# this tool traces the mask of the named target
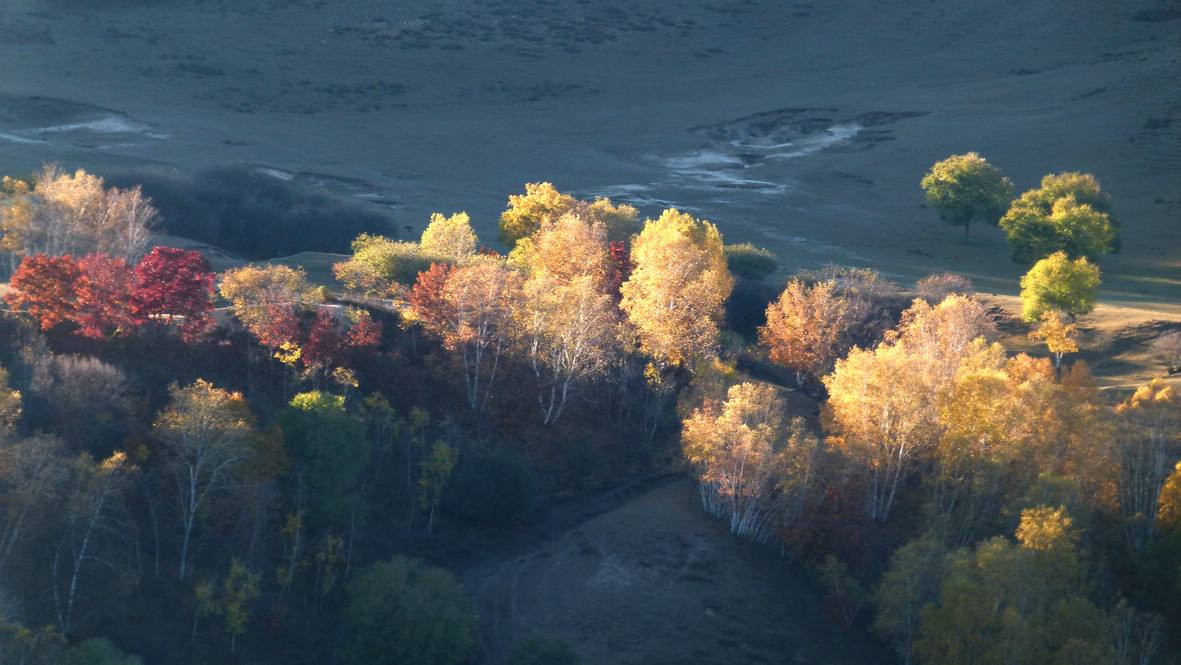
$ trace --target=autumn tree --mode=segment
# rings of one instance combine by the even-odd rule
[[[230,302],[235,316],[266,347],[273,350],[285,343],[297,342],[292,334],[297,334],[298,326],[297,317],[302,310],[319,302],[321,298],[319,291],[310,284],[302,268],[294,268],[279,264],[249,264],[241,267],[228,270],[221,275],[219,290],[221,296]]]
[[[169,388],[170,403],[158,416],[153,427],[153,436],[161,445],[161,451],[173,476],[182,532],[182,540],[179,565],[179,578],[185,580],[189,571],[189,551],[195,524],[212,497],[224,491],[233,481],[243,463],[251,457],[252,416],[242,395],[217,388],[210,383],[200,379],[185,388],[175,384]]]
[[[27,311],[44,332],[71,320],[75,313],[78,301],[77,289],[82,273],[73,257],[68,255],[56,256],[37,254],[24,258],[11,278],[5,300],[15,309]]]
[[[555,218],[569,211],[576,206],[577,200],[570,195],[559,192],[550,182],[526,183],[524,195],[513,195],[509,197],[507,209],[501,214],[499,222],[500,232],[499,241],[507,247],[512,248],[518,240],[532,235],[545,220]]]
[[[643,351],[661,362],[676,365],[688,363],[694,358],[713,353],[718,345],[718,322],[722,314],[722,307],[733,286],[733,280],[726,266],[721,234],[714,225],[673,209],[668,209],[655,221],[649,220],[635,240],[632,250],[633,271],[621,288],[622,296],[621,307],[637,330]]]
[[[601,224],[605,230],[608,241],[614,243],[625,243],[636,233],[640,231],[640,222],[637,208],[624,203],[616,204],[607,198],[600,197],[588,202],[584,201],[579,203],[579,213],[592,223]]]
[[[950,385],[938,398],[939,438],[933,451],[933,472],[929,478],[936,531],[943,541],[955,547],[969,543],[993,524],[1006,501],[1032,483],[1037,472],[1062,473],[1067,469],[1046,456],[1062,450],[1069,440],[1062,428],[1059,410],[1062,388],[1054,381],[1053,371],[1045,371],[1030,358],[1021,357],[1005,360],[997,347],[994,353],[980,356],[962,365]]]
[[[1036,262],[1021,279],[1022,319],[1030,323],[1038,321],[1046,310],[1057,310],[1069,316],[1072,321],[1079,315],[1091,312],[1094,308],[1100,281],[1100,269],[1084,257],[1072,260],[1061,250]]]
[[[161,325],[177,326],[183,336],[190,337],[203,331],[210,323],[209,314],[213,307],[212,301],[215,277],[207,261],[199,252],[167,247],[154,247],[135,267],[131,301],[133,314]]]
[[[634,207],[624,204],[615,205],[607,198],[599,198],[589,202],[580,201],[569,195],[558,191],[550,182],[526,183],[524,195],[510,195],[507,209],[501,214],[499,222],[499,241],[511,250],[519,240],[534,234],[544,222],[552,221],[568,213],[573,212],[589,220],[603,225],[609,241],[624,241],[638,230],[638,212]]]
[[[31,190],[13,186],[10,197],[18,199],[0,207],[0,231],[3,237],[3,249],[14,254],[24,255],[45,254],[49,255],[103,253],[133,262],[143,253],[158,216],[150,201],[138,187],[128,189],[106,188],[103,179],[80,170],[70,175],[51,165],[45,167],[35,176]]]
[[[764,384],[742,383],[730,388],[724,403],[696,410],[683,424],[682,440],[685,457],[697,470],[703,504],[714,515],[728,520],[733,533],[760,542],[767,542],[785,519],[797,517],[809,494],[815,489],[821,449],[818,439],[807,432],[801,419],[789,420],[786,415],[786,406],[773,388]],[[791,515],[781,513],[786,507]]]
[[[1121,472],[1119,486],[1119,500],[1129,547],[1134,550],[1141,550],[1155,535],[1162,487],[1181,455],[1181,398],[1172,387],[1157,379],[1136,390],[1134,394],[1116,408],[1121,420],[1119,447]]]
[[[419,245],[423,253],[429,256],[438,257],[450,262],[458,263],[473,255],[477,249],[478,239],[470,223],[470,218],[466,212],[459,212],[445,218],[440,212],[432,214],[428,225],[422,234]]]
[[[501,260],[491,257],[484,257],[450,271],[443,290],[442,299],[435,313],[422,320],[431,324],[426,328],[440,337],[447,349],[457,353],[463,371],[466,401],[472,409],[481,409],[489,400],[502,353],[512,340],[512,320],[513,304],[520,294],[521,280],[518,272],[508,269]]]
[[[1017,544],[1001,536],[978,544],[974,550],[960,549],[948,557],[937,600],[922,610],[919,638],[913,644],[918,663],[1007,663],[1028,664],[1058,662],[1096,665],[1111,662],[1114,655],[1107,616],[1086,597],[1082,566],[1077,549],[1078,532],[1064,509],[1043,506],[1023,511],[1017,531]]]
[[[1161,529],[1167,531],[1181,531],[1181,461],[1178,461],[1162,485],[1158,499],[1159,505],[1156,522]]]
[[[916,295],[931,304],[936,304],[943,301],[946,297],[953,294],[970,297],[975,295],[975,289],[970,279],[962,275],[954,273],[937,273],[922,278],[916,282]]]
[[[824,413],[833,445],[857,462],[867,475],[867,513],[873,520],[886,521],[898,489],[916,462],[928,458],[939,438],[938,396],[948,389],[962,365],[980,365],[995,361],[1001,354],[999,347],[987,345],[983,338],[990,328],[982,306],[974,300],[953,295],[934,307],[918,299],[903,315],[899,328],[873,350],[854,348],[845,359],[836,362],[833,373],[824,379],[829,396]]]
[[[454,320],[455,314],[445,296],[445,286],[452,270],[451,264],[441,263],[432,263],[428,269],[419,273],[411,290],[406,318],[420,324],[428,330],[437,332],[445,329],[450,321]]]
[[[374,351],[381,345],[382,325],[368,311],[358,308],[336,308],[321,306],[316,311],[316,316],[309,329],[299,353],[307,374],[334,368],[338,377],[341,370],[355,368],[363,354]]]
[[[964,227],[966,241],[973,221],[996,225],[1013,197],[1013,186],[1009,179],[977,153],[971,152],[961,155],[953,155],[934,164],[921,182],[928,204],[936,209],[941,220],[947,223]]]
[[[1047,349],[1054,359],[1055,368],[1060,369],[1062,360],[1065,355],[1079,351],[1078,340],[1078,329],[1076,324],[1066,322],[1057,310],[1046,310],[1041,315],[1039,325],[1029,334],[1032,339],[1043,341],[1046,345]]]
[[[852,345],[851,330],[859,323],[864,312],[852,299],[841,294],[835,281],[825,281],[808,285],[794,278],[775,302],[769,304],[766,311],[766,324],[759,328],[760,343],[766,348],[771,361],[793,370],[799,384],[808,376],[818,377],[828,373],[837,359],[846,353]]]
[[[538,381],[538,402],[543,424],[550,424],[560,417],[576,382],[604,374],[617,346],[619,319],[613,298],[608,290],[611,266],[605,229],[601,223],[586,220],[574,214],[567,214],[555,220],[546,221],[534,235],[520,241],[510,257],[510,262],[518,263],[527,273],[522,290],[522,297],[514,311],[516,333]]]
[[[351,665],[394,665],[402,663],[417,663],[423,665],[456,665],[467,662],[475,650],[475,623],[471,606],[454,577],[444,570],[428,566],[420,561],[398,556],[388,562],[375,563],[359,571],[348,584],[348,603],[345,613],[349,630],[344,652],[345,661]]]
[[[1026,192],[1014,201],[1000,221],[1001,228],[1006,232],[1011,248],[1013,260],[1019,263],[1030,264],[1057,252],[1063,252],[1070,258],[1084,258],[1095,259],[1104,254],[1117,250],[1119,246],[1118,227],[1111,219],[1109,198],[1100,190],[1097,180],[1092,175],[1068,172],[1044,176],[1040,187]]]
[[[917,355],[929,363],[928,370],[938,375],[940,380],[948,380],[955,374],[961,361],[978,338],[990,338],[995,332],[995,327],[982,303],[975,298],[954,294],[934,305],[918,299],[914,300],[909,308],[902,313],[898,327],[886,335],[887,342],[896,344]]]
[[[927,382],[922,360],[897,345],[882,345],[874,350],[854,348],[846,358],[837,362],[833,373],[824,379],[829,396],[825,411],[834,446],[859,463],[868,475],[866,508],[869,518],[886,521],[898,488],[914,464],[930,449],[937,437],[933,391]]]
[[[76,286],[76,306],[71,318],[77,326],[76,334],[98,340],[134,330],[144,321],[132,311],[131,296],[134,280],[133,269],[123,258],[100,254],[90,254],[79,259],[77,265],[81,274]]]
[[[381,236],[362,234],[352,242],[352,256],[345,261],[333,265],[333,274],[347,289],[380,298],[389,298],[399,291],[402,285],[412,284],[418,273],[427,269],[432,262],[441,262],[443,258],[426,255],[418,243],[400,242]]]

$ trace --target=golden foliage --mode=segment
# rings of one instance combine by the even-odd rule
[[[1162,530],[1173,531],[1181,530],[1181,461],[1178,461],[1173,470],[1162,486],[1159,498],[1159,505],[1157,521]]]
[[[2,250],[23,255],[42,253],[49,255],[103,253],[135,262],[146,249],[150,233],[159,215],[138,187],[128,189],[106,188],[103,179],[80,170],[72,174],[62,172],[55,166],[47,166],[35,176],[32,188],[20,181],[7,180],[3,186],[5,203],[0,208],[0,231],[3,237]]]
[[[809,286],[793,278],[776,302],[770,303],[766,310],[766,324],[758,329],[760,342],[768,351],[771,361],[803,374],[819,376],[831,371],[834,363],[851,345],[850,332],[862,317],[862,309],[848,296],[841,294],[838,285],[833,281],[823,281]]]
[[[231,303],[235,316],[249,329],[254,330],[266,324],[271,314],[271,307],[280,307],[297,309],[320,302],[323,294],[309,282],[303,269],[279,264],[249,264],[223,272],[219,284],[219,295]]]
[[[500,230],[499,241],[510,249],[523,239],[533,235],[544,223],[554,220],[572,211],[590,221],[602,225],[609,241],[623,241],[637,231],[638,210],[627,204],[615,205],[607,198],[598,198],[590,202],[579,201],[572,196],[560,192],[549,182],[525,184],[525,195],[510,195],[507,209],[500,215]]]
[[[1045,505],[1023,510],[1015,535],[1022,548],[1041,552],[1073,548],[1078,538],[1078,532],[1073,527],[1073,521],[1064,507],[1052,508]]]
[[[643,351],[662,362],[674,365],[683,364],[695,358],[714,354],[718,345],[718,322],[723,313],[723,306],[733,287],[733,280],[727,268],[721,235],[714,225],[673,209],[668,209],[656,220],[649,220],[634,242],[631,257],[635,268],[621,288],[622,298],[621,306],[637,330]]]
[[[474,254],[477,248],[478,239],[470,223],[470,218],[466,212],[458,212],[446,217],[439,213],[433,213],[428,225],[422,234],[419,245],[422,252],[428,255],[442,258],[452,262],[459,262]]]
[[[1076,324],[1067,322],[1057,310],[1045,310],[1040,317],[1040,324],[1029,334],[1032,339],[1043,341],[1054,358],[1056,367],[1061,365],[1062,358],[1065,354],[1074,353],[1079,350],[1078,341],[1078,329]]]

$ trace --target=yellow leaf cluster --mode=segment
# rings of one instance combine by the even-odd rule
[[[721,235],[713,224],[669,208],[656,220],[649,220],[634,241],[631,256],[634,267],[629,279],[623,284],[621,306],[638,332],[642,350],[662,362],[674,365],[683,364],[697,357],[713,355],[718,345],[718,322],[723,313],[723,306],[733,287],[733,279],[727,268]]]

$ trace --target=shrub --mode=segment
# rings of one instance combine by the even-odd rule
[[[456,665],[467,662],[475,648],[474,631],[475,622],[470,603],[451,574],[442,569],[428,566],[420,561],[398,556],[388,562],[376,563],[360,571],[348,586],[349,601],[346,613],[351,634],[345,650],[345,661],[353,665],[374,665],[412,663],[420,665]]]
[[[741,243],[732,245],[725,245],[724,250],[729,271],[739,277],[752,280],[760,280],[774,273],[778,268],[778,263],[774,254],[768,250],[749,243]]]
[[[933,305],[942,302],[947,296],[955,294],[968,297],[975,294],[974,286],[969,278],[953,273],[941,273],[930,275],[919,280],[916,284],[916,290],[918,297]]]

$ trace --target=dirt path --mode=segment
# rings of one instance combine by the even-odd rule
[[[701,510],[692,482],[684,477],[664,477],[618,507],[586,519],[531,546],[491,558],[460,573],[464,584],[474,599],[481,618],[480,641],[485,663],[499,663],[514,641],[533,633],[565,639],[589,663],[671,663],[863,663],[888,662],[875,644],[863,636],[839,634],[821,615],[819,598],[800,573],[770,551],[737,540]]]

